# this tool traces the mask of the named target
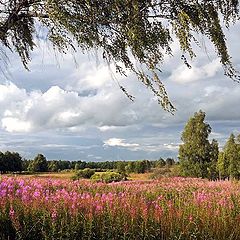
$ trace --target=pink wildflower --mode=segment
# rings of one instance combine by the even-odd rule
[[[15,215],[15,212],[12,206],[10,208],[9,215],[11,219],[14,219]]]
[[[54,209],[51,215],[53,221],[55,222],[57,219],[57,215],[58,217],[57,213],[58,212]]]

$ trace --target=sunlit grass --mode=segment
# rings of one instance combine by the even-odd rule
[[[22,178],[44,178],[61,179],[70,179],[76,174],[74,173],[76,172],[72,171],[64,172],[51,172],[41,173],[25,174],[5,174],[2,176],[14,177],[18,177],[20,176]]]
[[[129,173],[128,179],[133,180],[148,180],[150,178],[151,174],[152,173],[131,173],[130,175]]]

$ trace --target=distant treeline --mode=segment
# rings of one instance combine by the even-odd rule
[[[23,163],[22,158],[19,153],[15,152],[11,152],[7,151],[4,153],[0,152],[0,173],[13,172],[21,172],[23,169]]]
[[[175,163],[174,159],[170,158],[165,159],[161,158],[158,160],[149,160],[127,161],[116,161],[94,162],[78,161],[56,160],[47,160],[43,154],[38,154],[33,160],[29,160],[23,159],[19,153],[15,152],[10,152],[8,151],[4,153],[0,152],[0,173],[17,172],[54,172],[66,170],[79,170],[87,168],[92,169],[99,171],[113,170],[114,169],[123,172],[130,172],[143,173],[150,170],[152,168],[167,166],[171,166]]]

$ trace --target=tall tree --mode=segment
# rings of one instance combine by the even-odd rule
[[[46,158],[43,154],[38,154],[34,159],[29,165],[28,170],[34,172],[46,172],[48,169],[48,164]]]
[[[223,152],[219,152],[217,164],[217,169],[219,173],[219,177],[220,179],[224,179],[228,177],[229,177],[228,172],[228,161],[226,157],[226,154]]]
[[[0,173],[13,172],[21,172],[23,168],[22,166],[23,160],[22,162],[22,157],[16,152],[11,152],[7,151],[4,153],[0,152]]]
[[[213,139],[210,146],[210,150],[209,155],[210,159],[208,169],[208,178],[211,179],[217,179],[219,177],[217,169],[217,165],[219,152],[219,148],[217,140]]]
[[[6,172],[6,164],[4,155],[1,151],[0,154],[0,173],[2,173]]]
[[[9,0],[0,2],[0,52],[3,58],[5,53],[3,46],[17,52],[26,68],[30,58],[30,53],[35,45],[35,39],[38,35],[38,30],[43,28],[46,33],[44,37],[52,42],[54,48],[64,53],[70,48],[75,50],[78,46],[84,51],[94,48],[102,50],[102,57],[109,63],[115,64],[117,72],[125,75],[126,69],[136,74],[139,80],[144,84],[158,97],[158,101],[164,109],[173,112],[175,109],[169,99],[163,83],[158,76],[159,71],[166,55],[172,55],[171,42],[178,41],[182,54],[182,60],[189,68],[188,58],[192,59],[196,55],[193,49],[194,43],[199,47],[198,36],[208,38],[215,48],[226,75],[239,82],[239,78],[233,66],[227,49],[226,40],[223,29],[239,19],[239,0],[214,0],[210,1],[206,0],[191,1],[185,0],[178,1],[168,0],[164,1],[158,0],[112,0],[108,1],[90,0]],[[129,94],[124,87],[120,87],[132,101],[134,97]]]
[[[22,157],[18,154],[20,153],[15,152],[11,152],[7,151],[4,154],[4,159],[5,163],[6,171],[13,172],[22,171]]]
[[[58,165],[58,161],[54,160],[53,161],[49,161],[48,164],[48,171],[55,172],[57,172],[59,170]]]
[[[121,174],[126,174],[126,169],[127,163],[124,161],[118,161],[116,164],[117,172]]]
[[[234,135],[233,132],[230,136],[223,149],[223,151],[219,157],[218,162],[218,166],[219,174],[223,176],[224,177],[229,177],[232,179],[239,179],[240,177],[240,157],[239,146],[236,142],[236,140]]]
[[[205,113],[201,110],[195,113],[194,116],[189,119],[183,131],[181,139],[183,142],[179,149],[179,153],[180,167],[184,175],[188,176],[203,177],[209,177],[209,167],[213,161],[217,161],[213,159],[215,154],[216,148],[215,150],[217,144],[215,140],[211,145],[208,139],[210,132],[211,134],[211,129],[210,125],[204,122],[205,118]]]
[[[126,171],[129,173],[135,172],[135,162],[131,161],[130,161],[126,167]]]

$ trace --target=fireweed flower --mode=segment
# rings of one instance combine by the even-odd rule
[[[191,222],[193,222],[193,216],[191,215],[189,215],[188,220]]]
[[[56,209],[54,209],[51,214],[51,217],[54,223],[57,219],[58,215]]]
[[[11,219],[14,219],[15,217],[15,212],[12,206],[10,206],[10,208],[9,215]]]
[[[111,224],[112,228],[119,229],[123,232],[127,229],[129,232],[139,228],[139,224],[145,221],[145,224],[141,225],[142,231],[134,231],[133,235],[136,234],[136,239],[145,239],[140,234],[144,232],[150,236],[161,229],[166,230],[166,234],[171,232],[174,233],[176,229],[185,234],[192,229],[192,224],[185,223],[192,223],[196,219],[202,222],[212,222],[204,229],[204,224],[199,224],[199,231],[212,231],[209,235],[219,234],[220,237],[224,230],[231,232],[231,229],[240,229],[240,224],[238,220],[238,210],[240,207],[240,183],[227,181],[222,181],[212,182],[200,179],[176,178],[172,179],[168,178],[164,178],[160,180],[148,181],[133,181],[110,184],[96,183],[84,180],[74,181],[66,180],[18,178],[13,178],[3,177],[0,181],[0,217],[7,213],[15,228],[19,229],[16,224],[28,223],[28,219],[32,219],[41,218],[54,223],[59,220],[62,228],[72,230],[63,224],[76,223],[81,226],[79,229],[89,226],[93,223],[96,228],[103,227],[97,231],[102,232]],[[178,239],[177,237],[167,236],[163,239]],[[47,229],[42,230],[47,234]],[[90,230],[83,229],[86,233]],[[189,240],[189,235],[184,238]],[[58,224],[54,224],[56,230]]]

